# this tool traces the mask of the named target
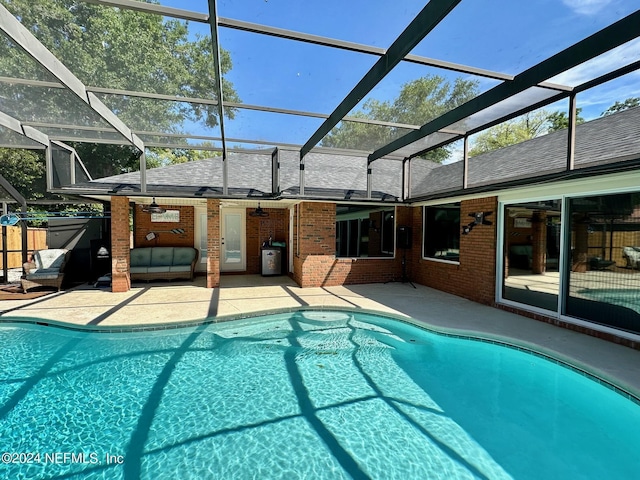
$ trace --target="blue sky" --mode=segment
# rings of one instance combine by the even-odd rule
[[[412,53],[433,58],[511,74],[516,74],[638,9],[637,0],[463,0],[443,22],[415,48]],[[234,68],[227,77],[234,85],[243,102],[253,104],[324,113],[329,114],[376,61],[376,57],[224,29],[220,31],[221,45],[231,52]],[[218,0],[219,16],[283,28],[387,48],[425,4],[424,0],[405,0],[398,2],[383,0]],[[258,138],[289,143],[304,143],[322,121],[317,119],[242,111],[235,120],[226,123],[228,137]],[[594,118],[616,101],[640,95],[640,74],[634,73],[580,95],[577,103],[586,119]],[[558,83],[575,85],[615,67],[640,59],[640,42],[634,42],[552,80]],[[450,80],[460,77],[473,80],[472,76],[404,63],[380,83],[367,98],[392,101],[404,83],[428,74],[439,74]],[[197,11],[206,11],[207,1],[162,0],[162,4]],[[490,88],[497,82],[478,78],[481,92]],[[567,101],[548,108],[566,108]],[[206,32],[206,26],[192,26]]]

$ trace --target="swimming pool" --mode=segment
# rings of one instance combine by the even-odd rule
[[[302,311],[174,330],[119,333],[89,333],[35,325],[0,324],[1,363],[0,378],[0,451],[18,454],[40,454],[40,458],[15,457],[0,466],[1,478],[213,478],[217,479],[330,478],[450,478],[634,478],[640,468],[640,405],[578,373],[531,354],[485,342],[436,334],[396,320],[366,314],[334,311]]]
[[[640,314],[640,294],[637,288],[623,289],[608,289],[586,288],[578,291],[578,294],[585,297],[599,302],[608,303],[625,307]]]

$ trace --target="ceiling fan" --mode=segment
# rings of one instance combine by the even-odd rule
[[[269,213],[262,209],[260,205],[260,203],[258,203],[258,207],[252,212],[249,213],[250,216],[255,217],[268,217],[269,215]]]
[[[153,197],[152,203],[148,205],[143,205],[142,207],[142,211],[147,213],[158,214],[165,213],[166,209],[163,208],[159,206],[156,202],[155,197]]]

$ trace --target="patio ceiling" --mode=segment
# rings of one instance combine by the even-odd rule
[[[568,98],[568,116],[575,121],[577,94],[636,71],[640,66],[640,12],[628,2],[621,2],[602,15],[585,17],[585,22],[568,23],[570,0],[554,3],[532,0],[526,6],[506,6],[491,0],[468,1],[452,0],[407,0],[400,5],[384,2],[328,0],[301,6],[292,2],[255,2],[232,0],[195,0],[187,3],[192,11],[175,7],[186,3],[170,0],[151,3],[135,0],[62,1],[66,6],[90,4],[119,13],[132,11],[185,25],[191,38],[206,38],[214,53],[210,69],[211,96],[197,97],[185,95],[190,86],[145,89],[121,88],[117,74],[100,77],[100,84],[84,84],[83,73],[74,70],[75,58],[54,57],[39,38],[46,31],[74,28],[51,20],[50,24],[28,29],[13,15],[11,2],[0,1],[0,37],[26,67],[21,71],[0,71],[0,144],[30,148],[49,146],[49,141],[129,144],[144,152],[149,147],[219,150],[225,160],[229,151],[282,148],[299,150],[302,173],[307,154],[326,146],[327,135],[344,125],[360,125],[369,133],[362,144],[349,146],[355,155],[368,157],[368,164],[381,159],[407,160],[461,140],[501,122]],[[438,112],[418,115],[413,123],[402,123],[377,115],[364,115],[368,102],[392,102],[409,82],[433,75],[453,84],[457,81],[473,82],[477,87],[471,99]],[[154,105],[179,109],[213,108],[218,122],[213,125],[187,119],[153,128],[146,111],[120,111],[131,98],[144,100],[149,112]],[[238,99],[224,99],[223,82],[233,86]],[[234,67],[226,71],[222,66],[224,52],[228,52]],[[526,24],[531,36],[518,35],[518,26]],[[568,151],[567,170],[572,168],[571,155]],[[140,179],[145,194],[145,173]],[[32,102],[19,102],[27,94]],[[223,196],[230,195],[225,181]],[[143,155],[140,170],[146,171]],[[169,48],[159,43],[154,49]],[[299,186],[304,195],[304,179]]]

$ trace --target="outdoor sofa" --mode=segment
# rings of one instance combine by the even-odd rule
[[[70,255],[70,251],[66,249],[45,249],[35,251],[32,257],[32,261],[23,264],[25,274],[21,281],[23,292],[26,293],[29,289],[39,287],[53,287],[60,291],[64,276],[64,270],[67,262]]]
[[[533,257],[533,246],[528,244],[526,245],[511,245],[509,251],[509,265],[511,268],[528,269],[532,269]],[[546,267],[550,269],[558,269],[558,257],[546,256]]]
[[[146,281],[158,279],[174,280],[175,279],[186,279],[193,280],[198,254],[198,250],[192,247],[138,247],[130,250],[130,277],[132,281],[139,280]]]

